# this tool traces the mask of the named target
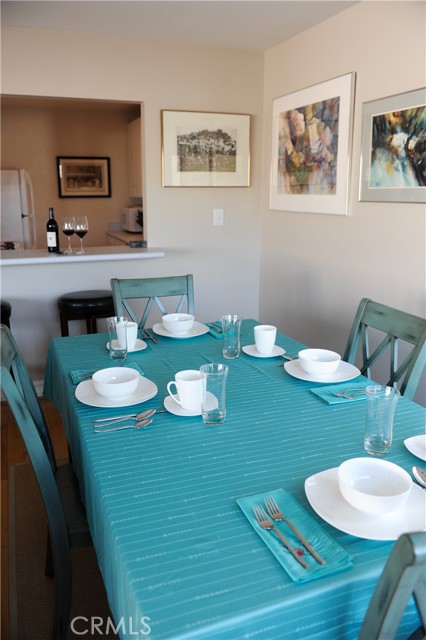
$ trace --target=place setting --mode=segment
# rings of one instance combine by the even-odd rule
[[[152,331],[159,336],[177,339],[187,339],[197,337],[209,332],[209,327],[202,323],[196,321],[194,316],[190,314],[180,313],[164,314],[160,323],[155,323],[152,328]]]
[[[324,349],[313,348],[300,350],[297,357],[284,363],[284,369],[290,375],[298,379],[310,382],[329,383],[347,382],[361,375],[360,371],[356,366],[341,360],[341,355],[333,351]]]
[[[373,540],[394,540],[404,533],[412,531],[424,531],[426,527],[426,494],[423,488],[414,482],[408,472],[398,465],[382,458],[390,451],[393,440],[393,427],[395,411],[400,395],[399,391],[391,387],[373,384],[367,387],[366,410],[364,432],[364,450],[373,457],[359,457],[346,460],[337,467],[322,471],[307,478],[305,482],[305,492],[310,505],[321,518],[338,529],[355,536]],[[421,483],[416,474],[413,467],[413,472],[417,480]]]
[[[282,348],[275,344],[277,331],[277,327],[270,325],[258,325],[254,327],[254,337],[255,343],[250,345],[243,346],[242,351],[247,355],[258,358],[272,358],[282,356],[287,352]]]

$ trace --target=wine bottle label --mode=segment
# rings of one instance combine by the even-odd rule
[[[47,232],[47,246],[50,247],[55,247],[57,246],[56,237],[56,233],[54,232]]]

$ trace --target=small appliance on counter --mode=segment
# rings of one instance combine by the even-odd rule
[[[130,233],[143,233],[143,211],[142,206],[138,205],[136,206],[128,207],[121,209],[121,229]]]

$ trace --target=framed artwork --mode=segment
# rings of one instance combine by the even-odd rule
[[[359,200],[367,201],[426,203],[426,92],[424,88],[365,103],[363,108],[360,178],[360,189]]]
[[[244,114],[198,112],[192,111],[174,111],[162,110],[162,187],[248,187],[250,183],[250,115]]]
[[[57,157],[59,196],[63,198],[85,197],[111,197],[110,176],[110,159],[107,157]]]
[[[273,100],[272,121],[272,147],[270,181],[270,208],[274,210],[328,214],[347,215],[351,141],[355,74],[351,73],[315,85]]]

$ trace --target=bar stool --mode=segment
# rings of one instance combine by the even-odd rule
[[[71,292],[63,295],[57,300],[57,304],[60,314],[61,336],[69,336],[69,329],[68,322],[75,320],[86,320],[87,334],[97,333],[97,318],[104,318],[114,316],[115,312],[112,294],[110,290],[90,290],[86,291]]]
[[[10,328],[11,306],[9,302],[5,300],[1,300],[1,324],[3,324]]]

